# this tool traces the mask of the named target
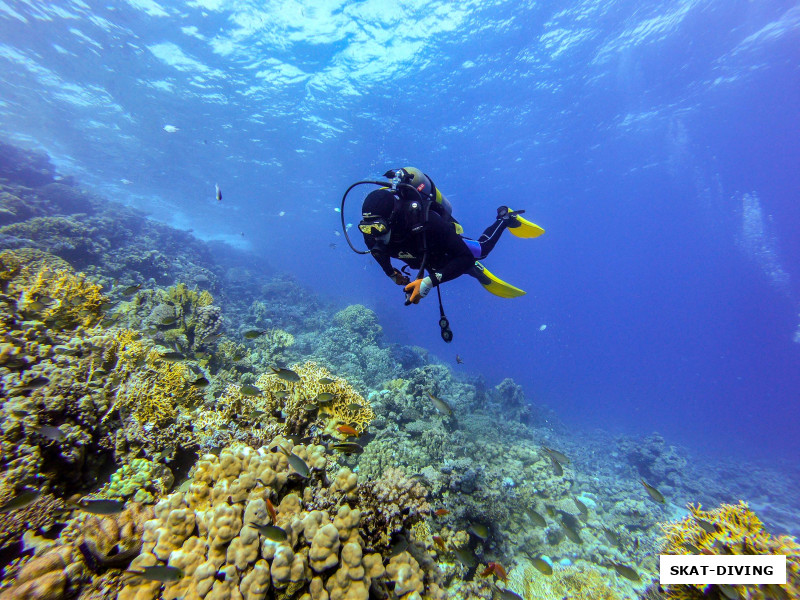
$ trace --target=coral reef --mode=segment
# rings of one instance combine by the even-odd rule
[[[313,508],[314,498],[326,498],[322,476],[327,466],[326,460],[312,467],[314,476],[307,481],[295,480],[285,454],[236,444],[221,451],[220,456],[206,455],[196,465],[187,491],[172,493],[155,506],[155,518],[145,523],[142,553],[132,561],[131,569],[164,564],[180,568],[184,574],[180,580],[165,585],[161,598],[200,597],[256,597],[274,588],[277,597],[330,598],[350,598],[367,600],[372,582],[393,586],[398,597],[409,598],[423,592],[427,598],[444,598],[434,565],[426,563],[427,571],[410,555],[388,557],[369,549],[368,540],[381,534],[370,527],[379,523],[362,518],[360,503],[354,508],[342,503],[334,512]],[[119,599],[154,600],[159,597],[160,583],[134,578],[120,592]],[[293,445],[287,439],[279,438],[269,445],[281,444],[298,457],[311,457],[322,448]],[[273,524],[268,499],[275,505],[275,519]],[[421,518],[411,505],[410,518]],[[269,531],[260,529],[267,524],[279,528]],[[388,507],[393,511],[401,512],[399,507]]]
[[[689,515],[678,521],[660,524],[664,537],[660,552],[664,554],[693,554],[696,549],[703,553],[721,555],[787,555],[787,584],[779,587],[784,598],[800,598],[800,546],[793,537],[782,535],[776,537],[767,532],[759,518],[745,502],[741,501],[736,505],[724,504],[713,510],[705,511],[698,505],[689,505]],[[698,600],[706,597],[715,585],[664,585],[665,598],[677,600]],[[772,586],[761,585],[757,586],[737,587],[735,593],[752,600],[774,600],[776,593]]]

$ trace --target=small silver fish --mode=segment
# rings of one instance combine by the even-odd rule
[[[243,333],[243,337],[247,339],[255,339],[267,333],[265,330],[253,329],[255,330],[248,330]]]

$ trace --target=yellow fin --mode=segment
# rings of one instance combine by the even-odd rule
[[[470,273],[477,279],[486,290],[495,295],[504,298],[514,298],[526,294],[526,292],[498,278],[485,268],[480,262],[476,262],[475,267]]]
[[[527,220],[520,216],[516,216],[516,220],[521,224],[516,227],[509,227],[508,230],[514,235],[521,238],[536,238],[543,234],[546,231],[541,227]]]

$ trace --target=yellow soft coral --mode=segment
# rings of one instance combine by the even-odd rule
[[[74,274],[68,264],[62,260],[42,252],[28,249],[17,251],[5,251],[0,254],[0,278],[5,292],[19,298],[17,306],[21,311],[34,315],[38,320],[57,324],[60,329],[71,329],[80,325],[89,326],[101,317],[103,305],[107,302],[107,298],[100,293],[101,286],[88,281],[83,274]]]
[[[543,575],[529,561],[523,560],[509,573],[508,587],[521,595],[526,600],[532,600],[542,598],[569,598],[573,600],[620,600],[631,597],[629,582],[623,583],[611,579],[607,572],[593,566],[572,566],[555,568],[551,576]]]
[[[792,536],[773,537],[765,530],[761,521],[745,502],[741,501],[736,505],[722,504],[719,508],[709,511],[702,510],[700,505],[689,505],[690,515],[679,521],[659,524],[664,534],[662,554],[692,554],[696,549],[706,554],[742,555],[777,554],[787,555],[787,584],[781,587],[791,599],[800,597],[800,547]],[[705,590],[713,585],[688,584],[682,585],[665,586],[666,597],[672,600],[692,600],[706,598]],[[751,600],[769,600],[774,594],[769,586],[747,586],[747,598]],[[712,524],[711,528],[702,528],[697,519]],[[744,587],[738,586],[736,591],[744,596]],[[705,529],[715,530],[710,532]]]
[[[279,378],[276,374],[265,374],[259,377],[256,384],[272,400],[269,404],[270,408],[280,407],[289,415],[297,414],[304,410],[304,406],[321,393],[331,393],[334,397],[331,403],[320,405],[320,413],[326,417],[326,428],[332,433],[339,424],[351,425],[360,434],[365,430],[374,417],[369,401],[365,399],[343,378],[335,377],[325,368],[309,361],[301,365],[294,365],[293,368],[300,377],[300,381],[291,383]],[[330,381],[322,384],[321,380]],[[287,393],[286,398],[280,398]]]
[[[138,333],[131,330],[121,330],[113,347],[106,349],[104,356],[105,361],[115,360],[115,373],[123,378],[117,394],[117,405],[122,409],[131,412],[140,423],[164,424],[174,418],[176,405],[195,406],[203,400],[201,394],[187,382],[187,369],[179,363],[169,362],[163,359],[160,353],[151,346],[138,339]]]

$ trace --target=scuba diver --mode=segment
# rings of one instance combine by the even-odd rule
[[[412,166],[385,173],[392,182],[366,181],[358,182],[349,187],[342,201],[342,219],[344,227],[344,202],[349,191],[358,184],[369,183],[381,186],[367,195],[362,204],[362,219],[358,226],[363,235],[368,251],[358,251],[350,241],[345,227],[345,236],[352,249],[361,254],[370,253],[395,284],[402,285],[406,296],[406,305],[419,303],[434,287],[439,294],[441,335],[448,343],[453,338],[442,306],[439,286],[466,273],[472,275],[490,292],[503,298],[511,298],[523,295],[524,291],[501,280],[488,271],[479,261],[489,255],[506,228],[519,237],[539,237],[545,230],[521,217],[523,210],[515,211],[505,206],[498,207],[496,219],[477,240],[463,236],[463,229],[452,215],[452,206],[427,175]],[[391,264],[392,257],[407,263],[400,271]],[[409,268],[418,270],[413,279],[408,273]]]

